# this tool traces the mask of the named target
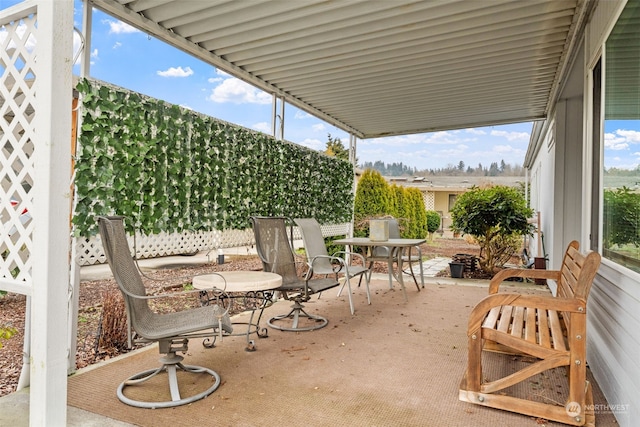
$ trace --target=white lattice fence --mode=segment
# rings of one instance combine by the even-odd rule
[[[33,222],[31,218],[33,197],[32,192],[35,171],[33,162],[34,148],[35,76],[34,68],[35,64],[36,15],[18,19],[14,17],[0,22],[0,73],[2,77],[0,85],[0,165],[0,289],[26,293],[32,281]]]
[[[128,235],[129,245],[136,248],[136,257],[140,259],[190,253],[197,251],[253,246],[255,242],[253,232],[250,228],[245,230],[234,230],[202,232],[164,233],[148,236],[136,233],[135,239]],[[90,265],[106,262],[101,240],[99,234],[88,239],[82,238],[76,240],[76,245],[79,265]],[[321,226],[324,237],[347,235],[350,229],[350,223],[326,225]],[[301,239],[301,235],[296,227],[294,231],[294,239]]]
[[[423,197],[423,200],[426,210],[435,210],[435,193],[431,191],[427,191],[422,193]]]

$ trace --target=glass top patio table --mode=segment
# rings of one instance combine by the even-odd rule
[[[369,250],[374,247],[388,247],[390,250],[390,254],[396,248],[401,251],[401,255],[397,257],[397,271],[392,274],[401,286],[405,301],[408,301],[402,272],[403,256],[404,250],[408,249],[409,260],[411,256],[411,249],[416,246],[426,243],[426,239],[407,239],[401,238],[399,239],[375,240],[365,237],[356,237],[354,238],[347,238],[334,240],[332,244],[351,246],[360,246],[367,247]]]

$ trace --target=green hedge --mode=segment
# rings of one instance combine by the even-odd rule
[[[401,237],[406,238],[425,238],[427,234],[427,216],[421,191],[416,188],[399,186],[395,184],[389,185],[379,172],[373,169],[366,169],[359,180],[356,192],[354,210],[354,236],[359,237],[369,236],[369,219],[391,216],[397,218],[399,222]]]
[[[292,217],[315,217],[320,223],[342,223],[351,221],[353,198],[353,167],[349,162],[329,157],[319,152],[209,117],[175,105],[91,80],[83,79],[77,85],[81,103],[82,125],[79,134],[79,150],[75,167],[75,177],[77,204],[73,220],[76,236],[90,236],[96,234],[95,216],[110,214],[124,215],[133,219],[128,225],[146,234],[204,230],[244,229],[250,227],[249,217],[253,215],[282,215]]]

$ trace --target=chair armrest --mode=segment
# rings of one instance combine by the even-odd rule
[[[169,293],[156,294],[150,295],[152,294],[141,295],[133,294],[123,289],[119,289],[128,296],[133,298],[140,299],[145,299],[150,300],[163,298],[176,297],[181,297],[193,293],[199,293],[203,291],[210,291],[208,290],[215,291],[213,290],[224,291],[217,288],[211,288],[209,289],[199,289],[185,290],[177,292]]]
[[[311,270],[319,274],[329,274],[325,271],[318,272],[317,269],[314,269],[314,265],[317,261],[321,259],[325,259],[329,260],[332,269],[332,273],[336,274],[344,267],[346,267],[346,263],[344,259],[336,256],[324,255],[317,255],[312,258],[309,263]]]
[[[469,317],[467,334],[469,336],[478,333],[487,314],[492,309],[496,307],[508,305],[509,306],[569,312],[586,313],[586,301],[579,298],[563,298],[551,296],[546,296],[526,295],[510,293],[499,293],[484,297],[473,309]]]
[[[365,259],[363,255],[355,252],[347,251],[338,251],[333,254],[333,256],[338,256],[339,254],[343,254],[344,256],[340,258],[344,259],[348,256],[359,258],[362,262],[364,267],[365,263]]]
[[[511,269],[506,269],[499,272],[494,276],[490,282],[489,289],[489,294],[495,294],[498,292],[500,284],[509,278],[516,277],[538,279],[546,279],[559,280],[561,276],[561,272],[558,270],[549,270],[523,269],[509,268]]]

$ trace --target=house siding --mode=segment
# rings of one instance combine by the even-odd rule
[[[576,163],[590,157],[591,135],[583,136],[583,131],[589,127],[592,110],[589,96],[582,96],[591,90],[584,80],[590,75],[589,66],[597,61],[607,36],[624,6],[624,1],[598,2],[585,30],[582,57],[576,60],[572,74],[577,81],[582,80],[581,94],[567,93],[565,88],[559,102],[554,106],[550,124],[536,142],[541,147],[530,165],[532,206],[541,212],[542,226],[546,239],[546,247],[551,256],[550,269],[558,266],[561,249],[573,238],[582,237],[581,248],[585,251],[589,246],[591,200],[583,195],[590,193],[590,176],[593,172],[590,162]],[[635,426],[640,418],[640,406],[637,402],[640,395],[640,281],[640,275],[603,258],[601,267],[594,281],[588,305],[587,361],[598,385],[605,395],[608,406],[595,408],[596,413],[611,410],[621,426]],[[572,193],[579,196],[568,198]]]

